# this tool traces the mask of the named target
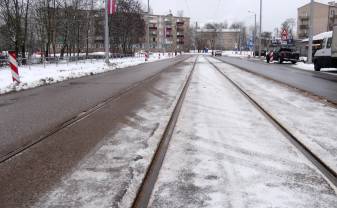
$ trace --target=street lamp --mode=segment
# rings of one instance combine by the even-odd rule
[[[309,38],[308,55],[308,63],[312,63],[312,53],[313,37],[313,19],[314,13],[313,15],[314,11],[314,0],[311,0],[310,6],[310,10],[309,25]]]
[[[256,21],[256,13],[252,11],[249,10],[248,13],[250,13],[254,14],[255,24],[254,22],[254,27],[253,42],[253,54],[255,58],[256,44],[256,24],[257,26]]]
[[[150,7],[149,2],[150,4],[149,0],[148,0],[148,4],[147,7],[148,5],[147,12],[148,15],[147,20],[147,49],[149,53],[150,50],[150,33],[149,29],[150,25]]]
[[[260,0],[260,20],[259,35],[259,58],[261,58],[262,41],[261,38],[262,40],[262,0]]]

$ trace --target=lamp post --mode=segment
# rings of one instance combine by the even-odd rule
[[[253,54],[255,58],[256,44],[256,24],[257,26],[256,19],[256,13],[252,11],[247,11],[250,13],[254,14],[254,22],[255,20],[254,24],[254,28],[253,41]]]
[[[260,19],[259,34],[259,58],[261,58],[262,42],[261,38],[262,40],[262,0],[260,0]]]
[[[313,24],[314,8],[314,0],[311,0],[310,6],[310,10],[309,25],[309,38],[308,55],[308,63],[312,63],[312,53],[313,37]]]
[[[149,29],[150,25],[150,8],[149,3],[150,1],[148,0],[148,4],[147,7],[148,5],[147,12],[148,15],[147,20],[147,50],[149,53],[150,49],[150,33]]]

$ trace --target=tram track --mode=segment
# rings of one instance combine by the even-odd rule
[[[191,71],[187,79],[185,84],[172,113],[156,151],[148,168],[145,176],[139,189],[138,190],[137,195],[133,203],[132,208],[142,208],[147,207],[153,190],[156,182],[166,154],[172,136],[183,104],[187,92],[198,60],[198,56],[196,58]]]
[[[207,58],[206,58],[209,64],[211,64],[214,68],[217,71],[235,87],[257,110],[261,112],[268,121],[274,126],[294,145],[310,162],[314,164],[319,171],[323,174],[330,183],[337,187],[337,173],[330,167],[317,155],[312,151],[302,142],[286,127],[274,116],[260,104],[241,87],[233,80],[223,72],[223,71]]]

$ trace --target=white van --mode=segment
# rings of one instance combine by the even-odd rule
[[[323,68],[337,68],[337,27],[334,27],[333,31],[332,32],[324,33],[326,34],[323,40],[321,49],[316,51],[316,52],[313,59],[315,71],[319,71]]]

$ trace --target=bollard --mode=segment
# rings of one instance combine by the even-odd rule
[[[149,56],[148,58],[148,53],[146,51],[145,56],[145,60],[147,63]]]
[[[11,70],[13,82],[20,83],[19,73],[18,68],[18,64],[16,55],[15,51],[10,51],[9,54],[8,58],[10,69],[11,67]]]

